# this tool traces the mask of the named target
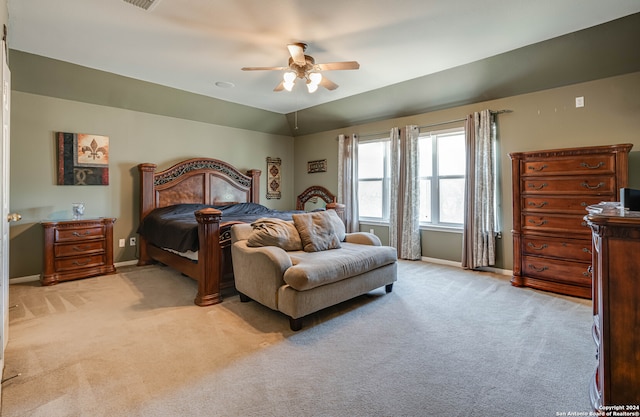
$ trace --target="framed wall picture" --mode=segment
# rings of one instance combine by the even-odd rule
[[[327,171],[327,159],[322,159],[324,160],[320,160],[308,161],[308,173],[312,173],[325,172]]]
[[[56,132],[56,139],[58,155],[57,185],[109,185],[109,137],[100,135],[62,132]]]
[[[280,158],[275,158],[267,157],[267,190],[266,199],[281,199],[281,162],[282,162]]]

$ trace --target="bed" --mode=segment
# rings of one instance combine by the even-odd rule
[[[335,197],[327,190],[319,186],[310,187],[299,196],[297,204],[302,204],[302,209],[287,211],[270,210],[259,204],[259,184],[261,171],[255,169],[243,172],[223,161],[210,158],[194,158],[180,162],[165,170],[156,172],[157,166],[151,162],[138,165],[140,187],[139,266],[160,262],[199,282],[194,304],[201,306],[213,305],[222,301],[222,293],[235,291],[230,245],[230,229],[233,224],[251,222],[261,217],[275,217],[290,219],[292,214],[304,210],[304,203],[310,198],[318,196],[327,202],[326,209],[333,208],[342,216],[345,206],[335,203]],[[158,235],[169,228],[164,217],[159,223],[155,218],[158,213],[192,223],[190,232],[195,241],[195,246],[186,251],[184,246],[172,248],[163,240],[158,240]],[[167,235],[171,236],[176,233],[173,228]]]

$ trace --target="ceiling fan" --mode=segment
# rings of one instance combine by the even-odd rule
[[[293,43],[287,45],[290,55],[287,67],[243,67],[242,71],[269,70],[276,70],[285,71],[283,79],[274,89],[276,92],[284,90],[291,91],[297,78],[305,80],[309,92],[314,93],[320,85],[329,90],[335,90],[339,86],[321,74],[321,71],[340,70],[354,70],[359,69],[359,63],[355,61],[335,62],[320,64],[316,64],[313,57],[304,54],[308,44],[302,43]]]

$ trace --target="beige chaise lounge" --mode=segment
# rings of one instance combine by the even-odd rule
[[[240,224],[232,226],[232,258],[236,287],[243,302],[253,300],[289,316],[291,329],[296,331],[302,328],[302,317],[384,286],[387,293],[391,292],[397,275],[397,258],[396,249],[382,245],[375,235],[368,233],[345,233],[343,223],[332,210],[318,212],[295,214],[292,222],[274,219],[262,219],[252,224]]]

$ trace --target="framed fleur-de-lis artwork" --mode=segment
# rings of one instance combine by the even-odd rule
[[[57,185],[109,185],[109,137],[100,135],[62,132],[57,132],[56,137],[58,157]]]

